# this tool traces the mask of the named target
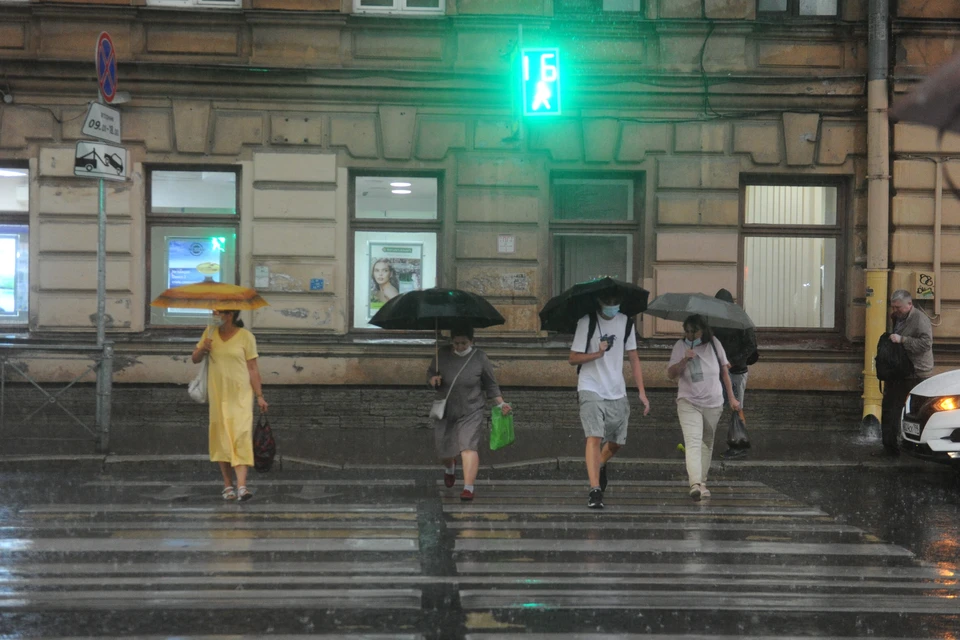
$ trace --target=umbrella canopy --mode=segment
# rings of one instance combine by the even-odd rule
[[[202,309],[213,310],[253,310],[269,305],[254,289],[241,286],[210,281],[180,286],[168,289],[151,302],[151,306],[170,308]]]
[[[897,99],[890,111],[890,116],[893,121],[901,121],[931,126],[941,131],[960,133],[960,56],[957,56],[938,68],[910,93]]]
[[[598,310],[597,301],[601,294],[616,293],[621,299],[621,312],[628,316],[633,316],[644,311],[647,307],[649,292],[636,285],[606,277],[577,284],[547,302],[539,314],[542,329],[564,333],[574,333],[579,319],[585,315]]]
[[[682,322],[692,315],[700,315],[706,318],[712,327],[738,329],[746,329],[753,328],[754,324],[744,310],[736,305],[717,298],[698,293],[666,293],[655,298],[646,309],[646,314],[665,319]]]
[[[369,322],[384,329],[405,330],[431,330],[450,329],[459,324],[466,324],[475,328],[481,328],[504,324],[506,320],[493,306],[480,295],[456,289],[432,288],[431,289],[412,291],[396,296],[383,305]]]

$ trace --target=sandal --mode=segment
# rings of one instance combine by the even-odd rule
[[[238,500],[245,501],[251,499],[254,495],[244,486],[240,486],[238,489]]]
[[[222,491],[222,498],[227,501],[236,500],[237,498],[237,494],[232,485],[228,487],[224,487]]]

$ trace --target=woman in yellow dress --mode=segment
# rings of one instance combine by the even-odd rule
[[[238,311],[232,310],[213,311],[216,326],[206,330],[192,355],[192,362],[199,363],[208,356],[209,449],[211,461],[218,463],[223,477],[224,485],[221,496],[226,500],[249,500],[253,495],[246,487],[247,469],[254,464],[252,441],[252,408],[254,395],[261,412],[266,413],[268,405],[262,394],[262,384],[257,362],[258,355],[254,335],[244,328]],[[231,467],[236,475],[237,486],[234,490]]]

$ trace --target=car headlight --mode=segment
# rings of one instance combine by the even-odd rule
[[[952,411],[960,408],[960,396],[945,396],[935,401],[931,406],[935,412],[948,411]]]

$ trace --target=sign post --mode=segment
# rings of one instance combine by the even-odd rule
[[[112,40],[107,32],[101,32],[95,50],[95,61],[98,83],[98,101],[91,104],[82,130],[84,134],[104,142],[80,141],[76,145],[74,176],[98,178],[98,235],[97,258],[97,346],[103,350],[97,372],[97,401],[98,451],[106,453],[109,449],[109,433],[111,402],[113,343],[105,340],[106,308],[106,208],[104,179],[125,181],[129,164],[126,149],[103,143],[121,144],[120,114],[118,110],[105,106],[103,102],[112,103],[117,94],[116,54]]]
[[[104,179],[125,180],[128,162],[125,149],[89,141],[79,141],[76,148],[74,174],[81,177],[94,177],[99,179],[98,197],[97,310],[97,345],[103,348],[105,339],[106,227],[105,194]],[[95,53],[95,63],[97,72],[99,101],[90,105],[82,133],[106,142],[120,144],[121,136],[119,111],[103,105],[102,102],[111,103],[117,95],[117,76],[115,47],[108,33],[103,31],[98,37]]]

